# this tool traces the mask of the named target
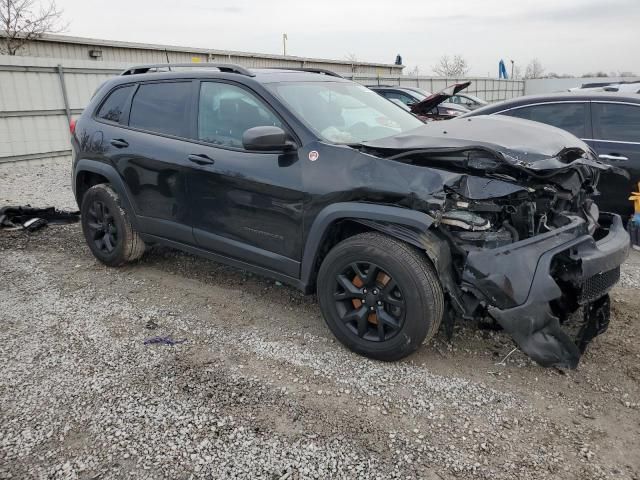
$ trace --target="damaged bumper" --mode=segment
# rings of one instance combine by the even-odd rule
[[[619,279],[620,267],[629,253],[629,237],[618,215],[601,214],[600,227],[593,235],[589,235],[586,221],[578,217],[570,216],[567,224],[552,231],[499,248],[470,252],[464,269],[462,287],[486,304],[488,314],[510,333],[521,349],[540,365],[575,368],[586,346],[592,338],[606,330],[609,317],[608,292]],[[570,335],[569,314],[583,306],[584,319],[574,335]]]

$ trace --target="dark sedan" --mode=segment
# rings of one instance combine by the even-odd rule
[[[472,116],[501,114],[541,122],[561,128],[582,139],[593,148],[602,162],[622,168],[629,173],[630,179],[609,173],[603,174],[598,187],[601,193],[596,202],[602,210],[611,211],[626,216],[633,214],[633,207],[628,198],[631,192],[636,190],[640,177],[640,95],[590,92],[586,93],[575,92],[521,97],[485,107],[464,115],[468,117]]]

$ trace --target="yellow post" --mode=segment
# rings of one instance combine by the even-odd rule
[[[640,214],[640,182],[638,182],[638,192],[632,192],[631,196],[628,199],[634,202],[634,209],[636,214]]]

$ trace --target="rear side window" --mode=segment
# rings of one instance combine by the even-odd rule
[[[586,131],[585,127],[587,116],[587,107],[586,103],[552,103],[548,104],[536,105],[519,108],[500,113],[502,114],[548,124],[565,130],[580,138],[586,138]]]
[[[178,136],[187,136],[189,103],[191,86],[191,82],[166,82],[162,83],[141,84],[132,101],[131,112],[129,122],[129,126],[157,133]]]
[[[631,105],[608,103],[593,103],[592,107],[594,110],[594,135],[595,139],[618,141],[640,142],[640,107]]]
[[[128,99],[134,88],[133,84],[128,86],[122,87],[115,90],[109,95],[100,108],[97,114],[97,117],[104,120],[116,123],[121,123],[124,119],[124,113]]]

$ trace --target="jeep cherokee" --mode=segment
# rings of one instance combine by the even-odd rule
[[[600,212],[592,199],[601,172],[614,168],[600,163],[586,144],[563,130],[529,121],[504,117],[481,117],[426,124],[367,88],[327,71],[253,69],[224,64],[208,64],[185,70],[185,65],[135,66],[101,85],[81,116],[71,125],[73,152],[73,189],[81,211],[82,228],[91,252],[103,263],[116,267],[140,257],[148,244],[169,246],[265,275],[317,295],[326,324],[341,342],[358,353],[387,361],[407,356],[435,334],[442,322],[449,335],[458,319],[497,322],[529,356],[543,366],[575,367],[589,340],[606,329],[609,318],[608,292],[619,278],[620,266],[628,254],[629,238],[618,215]],[[571,315],[582,307],[583,316]]]

